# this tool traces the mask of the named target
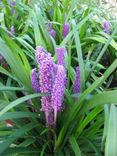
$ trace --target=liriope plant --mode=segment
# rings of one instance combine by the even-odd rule
[[[100,156],[104,153],[108,156],[112,152],[116,156],[116,148],[115,144],[109,149],[111,145],[110,137],[114,138],[116,131],[116,125],[114,120],[116,117],[116,108],[115,104],[117,101],[117,92],[116,88],[110,89],[116,74],[117,62],[116,55],[112,53],[116,51],[116,29],[113,25],[114,32],[112,29],[108,35],[109,28],[100,20],[98,22],[92,17],[95,15],[99,16],[97,9],[90,7],[84,8],[84,5],[80,5],[76,0],[72,2],[68,0],[60,1],[27,1],[29,2],[19,0],[15,3],[10,1],[4,1],[1,19],[0,34],[0,53],[2,57],[2,62],[0,68],[1,77],[0,78],[0,155],[39,155],[74,156],[72,155],[81,156],[96,155]],[[110,53],[113,59],[109,60],[106,65],[105,56],[108,60],[108,52]],[[9,14],[9,11],[17,12],[17,14]],[[15,24],[10,23],[10,18]],[[3,65],[7,63],[7,67]],[[113,130],[111,124],[113,124]]]

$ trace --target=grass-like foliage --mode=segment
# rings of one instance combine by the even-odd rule
[[[11,0],[2,0],[0,3],[0,155],[3,156],[54,156],[110,156],[117,156],[117,121],[116,123],[117,115],[117,60],[117,24],[115,19],[93,0],[86,1],[72,0],[15,0],[15,2]],[[45,116],[43,111],[41,111],[41,101],[42,97],[46,97],[51,98],[51,93],[46,93],[42,92],[34,93],[30,77],[31,69],[39,67],[35,55],[37,46],[44,47],[51,55],[54,63],[57,65],[57,61],[56,48],[65,47],[67,52],[65,58],[65,69],[67,77],[67,84],[65,90],[65,94],[62,103],[62,110],[57,113],[57,119],[54,113],[56,125],[47,126]],[[75,69],[77,65],[79,68],[80,91],[74,93]],[[64,33],[63,31],[65,24],[69,26]],[[40,74],[38,79],[41,79]]]

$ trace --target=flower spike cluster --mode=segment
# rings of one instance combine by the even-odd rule
[[[50,96],[43,96],[41,99],[41,112],[42,110],[45,114],[46,122],[47,127],[51,127],[53,124],[53,117],[54,119],[54,126],[56,127],[57,116],[57,112],[61,110],[64,97],[65,85],[66,75],[66,71],[64,65],[63,67],[63,63],[57,64],[54,63],[52,58],[50,54],[42,47],[37,47],[36,50],[35,56],[38,64],[38,68],[39,82],[37,76],[36,69],[33,69],[31,73],[31,76],[32,86],[35,92],[39,91],[44,94],[49,93]],[[62,58],[62,62],[64,62],[64,54],[66,52],[65,48],[63,48],[63,52],[61,54],[63,55]]]
[[[31,71],[31,77],[32,87],[34,91],[38,93],[39,92],[45,94],[49,94],[49,96],[45,96],[41,97],[41,111],[45,112],[46,126],[50,128],[54,125],[55,129],[56,128],[57,120],[57,113],[63,109],[64,93],[65,93],[66,85],[67,73],[65,67],[65,61],[64,63],[65,56],[67,52],[65,48],[64,47],[58,48],[56,49],[57,57],[57,64],[54,63],[52,58],[51,54],[46,51],[43,47],[39,47],[39,45],[36,49],[35,56],[38,66],[38,73],[37,75],[36,68]],[[79,67],[76,67],[76,72],[73,91],[75,93],[80,93],[80,72]]]

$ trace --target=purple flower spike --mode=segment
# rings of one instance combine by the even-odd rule
[[[74,84],[73,92],[76,93],[80,93],[80,72],[79,67],[76,67],[76,72]]]
[[[40,87],[41,93],[51,93],[52,89],[53,79],[53,63],[50,58],[46,58],[42,63],[39,70],[40,80]],[[42,97],[42,111],[45,111],[50,109],[50,105],[49,102],[50,104],[49,100],[50,102],[50,97]]]
[[[40,62],[39,66],[40,68],[39,67],[40,83],[40,87],[41,93],[51,93],[52,91],[53,82],[54,70],[54,64],[51,56],[48,54],[42,61],[40,58],[39,63]],[[44,97],[44,95],[41,99],[41,104],[42,106],[41,111],[44,111],[45,112],[46,122],[47,127],[51,127],[51,125],[52,121],[50,121],[51,115],[51,98],[49,97]],[[42,56],[44,56],[43,54]],[[43,57],[39,57],[41,58]]]
[[[14,26],[11,26],[10,31],[13,35],[15,33],[15,29]]]
[[[68,23],[65,23],[63,26],[63,37],[65,38],[68,34],[70,30],[70,27]]]
[[[103,29],[105,33],[110,34],[110,23],[107,21],[106,20],[103,24]]]
[[[45,114],[46,122],[46,126],[50,128],[53,124],[53,118],[54,120],[54,125],[56,128],[57,112],[61,110],[63,101],[65,88],[66,76],[66,71],[64,66],[64,58],[66,53],[66,49],[64,47],[60,48],[58,48],[58,65],[54,64],[51,54],[47,53],[47,51],[42,47],[37,47],[35,56],[38,64],[39,66],[39,78],[40,92],[44,94],[48,93],[51,95],[49,96],[43,96],[41,99],[41,112],[42,110]],[[54,110],[54,114],[53,116],[53,112]],[[62,63],[61,61],[62,58]]]
[[[54,39],[56,36],[56,31],[54,29],[50,29],[49,33]]]
[[[11,0],[13,1],[9,1],[11,2],[9,3],[11,7],[14,7],[15,5],[15,1]]]
[[[65,66],[59,65],[57,67],[57,73],[55,78],[55,82],[52,90],[52,94],[50,95],[52,95],[51,100],[51,106],[54,111],[54,125],[56,128],[57,113],[59,111],[62,109],[62,104],[64,96],[65,88],[66,72],[65,68],[63,67]]]
[[[40,91],[39,83],[38,78],[38,76],[36,72],[36,68],[34,69],[32,69],[30,77],[31,77],[32,86],[34,91],[37,93],[41,92]]]
[[[67,53],[66,49],[64,48],[66,47],[59,47],[61,48],[56,48],[57,60],[57,64],[62,65],[64,66],[65,64],[65,56]]]
[[[66,73],[65,69],[62,65],[58,65],[57,68],[57,72],[54,85],[52,91],[52,93],[51,106],[53,110],[56,109],[58,110],[56,111],[60,111],[62,107],[63,97],[64,97],[65,85],[64,83],[66,79]]]

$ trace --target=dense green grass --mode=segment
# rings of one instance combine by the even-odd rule
[[[117,109],[116,105],[117,101],[117,51],[117,35],[116,20],[111,18],[110,17],[109,13],[107,14],[102,7],[97,5],[94,1],[89,1],[86,3],[80,2],[76,0],[71,1],[69,0],[58,1],[54,0],[36,0],[32,1],[22,0],[17,0],[16,5],[12,8],[16,11],[12,15],[9,1],[5,0],[0,3],[0,54],[5,58],[2,61],[0,68],[0,156],[28,156],[32,155],[37,156],[53,156],[51,155],[60,156],[103,156],[117,156],[117,150],[116,146],[117,142],[117,126],[116,122],[117,114]],[[35,94],[32,89],[30,77],[30,72],[33,67],[38,67],[35,58],[35,50],[36,46],[42,46],[51,53],[54,61],[56,62],[55,48],[63,46],[66,47],[67,51],[66,65],[68,81],[68,85],[66,89],[64,102],[65,108],[58,116],[57,129],[52,128],[50,129],[46,128],[44,114],[40,110],[41,105],[40,98],[44,94]],[[80,70],[81,88],[81,94],[73,94],[73,84],[75,76],[75,67],[79,65]],[[106,20],[110,21],[111,25],[111,31],[110,35],[104,33],[102,24]],[[64,22],[68,22],[70,26],[70,32],[64,39],[62,35],[62,31]],[[52,23],[53,27],[56,32],[56,38],[51,37],[48,30],[48,22]],[[14,126],[10,127],[6,127],[6,119],[12,120]],[[10,34],[10,28],[13,24],[15,28],[15,34]],[[31,98],[32,105],[28,104]],[[36,112],[31,111],[36,108]],[[7,67],[3,65],[7,63]]]

